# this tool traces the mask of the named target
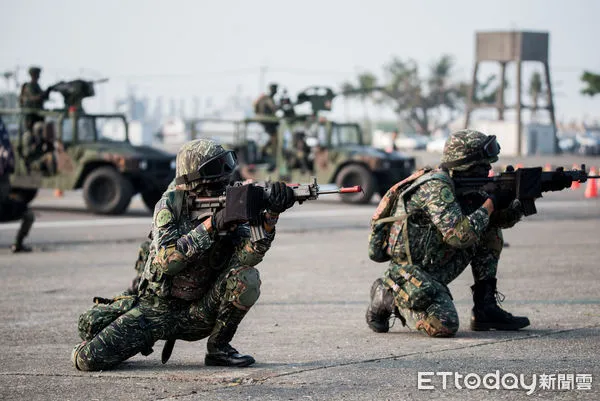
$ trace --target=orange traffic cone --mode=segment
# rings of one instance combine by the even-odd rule
[[[578,189],[582,186],[581,185],[579,181],[573,181],[571,187],[572,190],[577,189]],[[578,169],[578,165],[577,164],[573,164],[572,170],[576,170]]]
[[[585,197],[588,198],[594,198],[598,197],[597,180],[598,179],[588,179],[587,182],[585,193]],[[596,170],[593,166],[590,170],[589,176],[590,175],[596,175]]]
[[[59,189],[55,189],[54,192],[54,196],[59,198],[62,197],[63,197],[63,191]]]
[[[547,171],[552,171],[552,167],[550,163],[546,163],[543,169],[543,171],[549,172]]]

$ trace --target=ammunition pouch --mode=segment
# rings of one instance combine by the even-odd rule
[[[417,266],[408,264],[404,265],[392,264],[385,274],[384,281],[393,291],[396,302],[400,307],[416,310],[426,310],[433,302],[439,293],[446,291],[443,284],[438,282]]]
[[[78,331],[82,340],[87,341],[91,340],[102,330],[119,317],[134,308],[138,302],[138,298],[134,296],[118,296],[111,299],[96,297],[94,299],[94,306],[79,316],[78,325]]]

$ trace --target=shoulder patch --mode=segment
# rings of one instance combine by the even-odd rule
[[[450,188],[446,187],[443,187],[441,190],[440,195],[441,199],[446,203],[452,203],[455,199],[453,194]]]
[[[155,225],[160,228],[171,222],[173,220],[173,216],[172,212],[168,209],[166,208],[162,208],[157,214],[155,220]]]

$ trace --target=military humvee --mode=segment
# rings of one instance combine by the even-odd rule
[[[318,111],[331,109],[331,100],[335,95],[329,88],[313,87],[300,93],[295,106],[308,101],[312,107],[312,114],[296,114],[288,109],[284,115],[279,117],[259,115],[253,118],[236,121],[231,120],[197,119],[187,121],[191,135],[191,139],[205,137],[216,139],[225,146],[236,151],[239,161],[239,167],[233,179],[238,180],[252,179],[257,180],[271,179],[292,182],[311,182],[310,177],[316,177],[319,183],[334,183],[338,186],[351,186],[360,185],[363,189],[362,193],[344,195],[341,199],[345,202],[361,204],[369,202],[375,193],[383,194],[394,184],[411,174],[415,168],[415,158],[396,152],[388,153],[365,144],[361,127],[355,123],[340,123],[328,120],[318,115]],[[276,134],[266,134],[270,131]]]
[[[39,188],[67,190],[82,189],[84,201],[90,211],[99,214],[121,214],[125,212],[135,194],[140,193],[144,203],[151,211],[175,175],[175,155],[146,146],[134,146],[129,142],[127,121],[123,114],[86,114],[81,107],[81,98],[94,95],[93,82],[77,80],[54,85],[63,95],[67,108],[59,110],[0,109],[0,113],[6,124],[20,127],[11,139],[16,159],[15,173],[11,177],[12,191],[27,202],[33,201]],[[47,122],[52,122],[54,127],[54,138],[49,139],[44,148],[53,168],[38,169],[33,167],[35,161],[26,156],[24,139],[25,135],[24,122],[26,116],[34,116]]]

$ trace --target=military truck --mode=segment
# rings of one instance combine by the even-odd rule
[[[312,87],[300,92],[294,106],[309,102],[312,109],[311,114],[300,114],[289,108],[279,116],[258,115],[253,118],[236,121],[232,120],[198,119],[187,121],[192,138],[207,137],[220,140],[223,145],[236,151],[239,161],[239,167],[233,179],[238,180],[252,179],[257,180],[271,179],[292,182],[310,182],[310,177],[316,176],[319,183],[334,183],[339,186],[350,186],[361,185],[363,193],[349,194],[339,198],[344,202],[359,204],[369,203],[375,193],[383,194],[394,184],[411,174],[415,168],[415,158],[398,152],[388,153],[367,145],[360,125],[355,123],[341,123],[329,120],[319,115],[319,111],[329,111],[335,93],[328,87]],[[230,126],[229,131],[221,126]]]
[[[151,211],[175,175],[175,155],[146,146],[134,146],[129,142],[127,121],[123,114],[87,114],[81,106],[81,99],[94,95],[93,81],[76,80],[57,84],[51,87],[63,95],[66,108],[53,110],[22,109],[0,109],[4,122],[21,127],[11,139],[15,151],[16,163],[15,173],[11,177],[12,191],[27,202],[32,201],[40,188],[67,190],[82,190],[85,203],[89,211],[99,214],[121,214],[126,211],[134,195],[140,193],[144,203]],[[42,139],[25,128],[24,121],[32,116],[46,124]],[[28,146],[43,149],[31,155]],[[32,145],[32,137],[36,140],[37,145]]]

